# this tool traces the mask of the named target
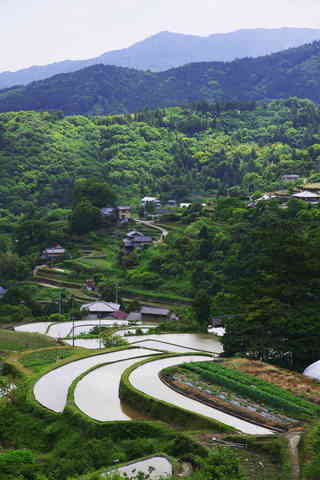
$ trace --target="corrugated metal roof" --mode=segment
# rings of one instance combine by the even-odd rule
[[[117,311],[120,309],[120,305],[115,303],[102,301],[100,302],[95,302],[87,304],[82,305],[79,310],[87,310],[90,312],[112,312]]]
[[[127,315],[127,319],[129,322],[136,321],[141,321],[142,317],[141,318],[141,313],[139,312],[130,312],[128,316]]]
[[[149,307],[145,306],[141,308],[141,314],[152,315],[156,315],[167,316],[170,312],[170,310],[166,309],[159,308],[153,307]]]

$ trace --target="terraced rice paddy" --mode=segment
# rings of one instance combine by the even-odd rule
[[[121,376],[125,370],[140,360],[136,358],[132,358],[127,360],[100,367],[92,371],[83,377],[76,386],[74,393],[74,397],[75,403],[79,409],[91,418],[101,421],[112,421],[131,420],[131,418],[122,406],[119,399],[119,385]],[[149,353],[157,353],[152,351]]]
[[[173,471],[171,464],[167,458],[158,456],[154,456],[147,459],[132,463],[128,465],[119,468],[108,473],[113,473],[117,472],[124,475],[125,474],[129,478],[136,477],[139,472],[143,473],[148,476],[149,480],[157,480],[164,477],[172,475]]]
[[[133,387],[142,392],[155,398],[175,405],[181,408],[212,418],[237,429],[244,433],[253,434],[269,434],[274,433],[270,429],[258,426],[230,415],[185,396],[171,389],[160,380],[159,375],[164,368],[175,366],[184,363],[196,362],[209,360],[209,356],[194,356],[190,355],[173,358],[175,357],[170,358],[155,360],[140,366],[132,372],[129,377],[129,381]]]
[[[134,335],[125,337],[129,344],[135,345],[146,348],[155,348],[167,352],[186,353],[194,351],[202,351],[215,354],[220,354],[223,350],[222,346],[218,338],[211,334],[153,334],[151,335]],[[74,346],[95,349],[99,349],[101,346],[99,339],[75,339]],[[72,340],[66,340],[68,344],[72,345]]]
[[[219,421],[236,428],[245,433],[260,434],[271,434],[272,430],[254,425],[179,394],[164,384],[159,377],[160,371],[167,367],[196,361],[209,360],[223,351],[222,346],[217,337],[211,334],[162,334],[158,335],[134,335],[126,337],[133,348],[90,356],[67,364],[49,372],[40,378],[34,386],[34,395],[37,401],[45,407],[56,412],[63,412],[66,402],[69,389],[73,381],[83,375],[76,386],[74,392],[74,400],[79,409],[92,418],[102,421],[128,420],[132,418],[121,406],[118,392],[121,376],[127,368],[137,362],[142,357],[148,357],[163,352],[185,353],[186,355],[148,362],[140,366],[130,374],[129,380],[135,388],[155,398]],[[16,328],[23,331],[42,331],[55,338],[68,336],[73,326],[73,322],[64,322],[50,325],[44,322],[39,324],[31,324]],[[88,332],[95,325],[127,324],[127,321],[97,320],[75,322],[77,331]],[[99,339],[78,339],[74,344],[94,348],[99,347]],[[194,351],[209,353],[202,356],[191,355]],[[72,339],[67,342],[72,344]]]
[[[56,412],[62,412],[66,404],[68,390],[72,382],[79,376],[87,370],[97,365],[109,362],[114,362],[124,360],[135,357],[139,357],[158,352],[151,352],[147,350],[137,349],[124,350],[91,356],[65,365],[49,372],[40,378],[36,383],[33,390],[36,400],[45,407]]]
[[[306,376],[316,379],[320,379],[320,360],[313,363],[306,368],[303,373]]]

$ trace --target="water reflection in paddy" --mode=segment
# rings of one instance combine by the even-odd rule
[[[51,323],[49,322],[34,322],[36,323],[31,323],[15,327],[14,330],[17,331],[23,332],[38,333],[45,334],[47,330]]]
[[[94,370],[81,379],[77,385],[74,392],[74,400],[79,409],[92,418],[101,421],[112,421],[129,420],[133,417],[127,415],[121,405],[119,397],[119,386],[122,373],[128,368],[140,360],[135,358],[112,364],[100,367]],[[134,418],[138,417],[135,413]],[[150,352],[151,354],[158,352]]]
[[[34,395],[38,402],[47,408],[57,412],[62,412],[65,406],[67,397],[68,390],[71,384],[77,377],[90,368],[96,365],[104,363],[128,359],[133,357],[147,355],[152,352],[143,349],[133,348],[135,349],[117,351],[89,357],[70,363],[49,372],[40,378],[34,386]]]
[[[223,352],[223,348],[217,336],[210,334],[161,334],[157,335],[151,334],[153,335],[125,336],[126,340],[131,344],[136,344],[142,347],[149,348],[155,348],[166,351],[183,353],[188,352],[193,350],[210,352],[218,354]],[[75,339],[75,345],[80,347],[96,349],[100,348],[99,339]],[[72,344],[72,340],[67,340],[67,343]]]
[[[304,375],[309,377],[312,378],[320,380],[320,360],[313,363],[306,368],[303,373]]]
[[[202,360],[207,361],[211,358],[207,356],[194,356],[190,355],[181,357],[160,359],[142,365],[136,369],[130,374],[129,379],[130,383],[137,389],[155,398],[175,405],[190,411],[198,413],[207,417],[215,419],[225,424],[233,427],[245,433],[252,434],[270,434],[274,433],[270,429],[258,426],[225,413],[187,397],[171,389],[160,380],[159,375],[162,369],[182,363],[200,361]]]
[[[108,319],[92,320],[88,320],[78,321],[74,322],[75,330],[75,334],[80,335],[80,333],[88,333],[93,327],[98,326],[124,326],[128,325],[128,322],[124,320],[112,320]],[[63,338],[72,335],[73,322],[63,322],[54,324],[50,327],[48,331],[48,335],[57,338]]]
[[[157,480],[164,477],[172,475],[173,471],[172,466],[168,459],[164,457],[156,456],[147,459],[132,463],[128,465],[121,467],[106,474],[106,476],[113,473],[118,472],[122,474],[126,474],[129,479],[133,477],[135,478],[139,471],[149,476],[147,477],[151,480]]]

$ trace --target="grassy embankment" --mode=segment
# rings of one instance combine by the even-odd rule
[[[0,329],[0,352],[7,353],[14,351],[21,351],[31,349],[37,349],[56,345],[56,340],[45,335],[35,333],[23,332],[17,332],[9,330]]]
[[[1,429],[0,440],[7,449],[16,448],[31,448],[42,461],[37,464],[44,473],[53,472],[59,477],[101,468],[112,464],[113,458],[119,458],[123,462],[134,460],[142,456],[157,453],[161,451],[176,458],[181,457],[192,459],[195,454],[206,456],[207,450],[187,436],[171,429],[167,426],[149,422],[108,422],[104,424],[94,421],[83,415],[75,415],[71,410],[67,408],[64,415],[54,415],[37,405],[32,405],[19,386],[17,400],[12,404],[6,405],[1,412]],[[88,352],[80,349],[50,347],[45,349],[25,352],[21,350],[19,360],[20,364],[27,367],[37,374],[30,377],[31,383],[27,382],[27,391],[31,388],[35,379],[45,372],[76,359],[97,353],[92,351]],[[282,467],[276,458],[272,469],[268,462],[268,457],[265,452],[253,453],[251,445],[249,450],[241,460],[244,470],[254,461],[258,466],[260,461],[265,464],[264,472],[266,476],[259,475],[261,479],[275,480]],[[110,444],[109,453],[96,455],[95,451],[106,450],[107,443],[109,437],[113,445],[117,445],[116,451]],[[57,350],[65,357],[57,359]],[[76,447],[78,454],[76,459],[72,453]],[[38,342],[38,334],[31,334],[26,337],[37,337]],[[19,432],[22,423],[24,427],[23,432]],[[250,475],[250,480],[257,477]],[[177,412],[172,412],[175,417]],[[217,427],[214,431],[220,431]]]
[[[203,362],[183,365],[183,369],[199,374],[201,378],[213,384],[217,384],[227,389],[249,398],[254,401],[261,402],[292,417],[303,421],[307,421],[320,416],[320,406],[302,398],[276,385],[261,379],[234,369],[227,368],[217,363]]]
[[[130,375],[134,370],[142,365],[162,358],[182,356],[186,354],[175,354],[171,355],[166,354],[150,360],[150,359],[141,361],[128,368],[123,374],[121,378],[119,393],[120,399],[125,403],[134,408],[139,404],[139,409],[149,417],[159,419],[165,422],[188,430],[203,429],[210,429],[217,432],[232,432],[234,429],[215,420],[181,408],[167,402],[161,401],[142,392],[133,387],[129,379]]]

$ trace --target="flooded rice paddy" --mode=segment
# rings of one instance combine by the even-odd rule
[[[320,360],[318,361],[317,361],[308,366],[303,372],[304,375],[309,377],[312,378],[320,380]]]
[[[121,377],[124,371],[140,359],[132,358],[127,360],[108,365],[102,366],[94,370],[81,379],[77,385],[74,392],[74,400],[79,409],[92,418],[101,421],[112,421],[131,420],[133,416],[129,416],[127,410],[123,409],[119,397],[119,386]]]
[[[20,332],[24,332],[37,333],[46,334],[47,330],[51,324],[50,322],[34,322],[36,323],[31,323],[20,326],[15,327],[14,330]]]
[[[134,387],[143,392],[156,398],[214,419],[231,426],[245,433],[260,434],[271,434],[271,430],[247,422],[186,397],[167,387],[159,378],[159,373],[163,368],[187,362],[207,360],[213,357],[207,355],[199,356],[191,355],[195,351],[216,355],[221,353],[223,349],[218,337],[213,334],[177,334],[139,335],[132,335],[126,336],[128,343],[136,348],[95,355],[70,363],[49,372],[39,379],[34,386],[34,395],[38,402],[47,408],[56,412],[62,412],[66,404],[68,389],[74,380],[89,369],[107,362],[117,362],[107,366],[102,366],[84,376],[75,387],[74,398],[77,405],[84,413],[95,419],[102,421],[129,420],[138,416],[128,409],[121,406],[118,393],[121,374],[131,365],[139,361],[139,357],[148,357],[156,354],[160,351],[167,352],[185,353],[190,355],[153,361],[139,367],[131,373],[130,380]],[[128,322],[108,319],[96,320],[90,320],[71,322],[64,322],[53,324],[46,322],[32,323],[18,327],[14,330],[43,333],[55,338],[62,338],[71,334],[74,325],[76,334],[88,332],[96,325],[125,327],[120,334],[131,333],[131,329],[125,328]],[[75,345],[87,348],[101,348],[101,341],[97,339],[75,339]],[[316,367],[320,377],[320,361],[307,368]],[[142,325],[135,328],[148,328],[148,325]],[[72,344],[72,340],[66,340],[66,343]]]
[[[202,351],[215,354],[222,353],[223,349],[222,345],[217,337],[212,334],[178,334],[167,334],[137,335],[131,335],[125,337],[129,344],[132,344],[146,348],[155,348],[160,350],[169,352],[186,353],[194,351]],[[97,349],[101,348],[101,342],[97,339],[74,339],[75,346],[93,349]],[[72,340],[66,340],[66,343],[72,345]]]
[[[106,474],[106,478],[111,474],[118,472],[118,473],[127,475],[128,479],[134,477],[135,479],[139,472],[140,472],[150,476],[147,477],[151,480],[157,480],[164,477],[172,475],[173,473],[172,465],[167,458],[158,456],[154,456],[147,459],[136,462],[130,464],[111,471]]]
[[[160,380],[159,375],[162,369],[188,362],[200,361],[202,360],[207,361],[211,358],[207,356],[194,356],[190,355],[180,357],[155,360],[145,364],[139,367],[132,372],[129,377],[129,381],[134,387],[142,392],[155,398],[175,405],[179,407],[205,416],[219,421],[225,424],[233,427],[244,433],[253,434],[269,434],[274,433],[270,429],[258,426],[208,406],[174,391],[167,386]]]
[[[71,384],[76,378],[87,370],[96,365],[108,362],[113,362],[128,359],[134,357],[139,357],[153,353],[148,350],[136,348],[132,349],[91,356],[65,365],[49,372],[40,378],[36,383],[33,390],[36,399],[39,403],[47,408],[56,412],[62,412],[66,404],[68,390]]]
[[[98,326],[107,326],[111,327],[118,326],[124,326],[128,325],[128,322],[124,320],[109,320],[111,319],[92,320],[88,320],[78,321],[74,322],[75,335],[79,335],[82,333],[88,333],[93,327]],[[73,326],[73,322],[60,322],[62,323],[57,323],[50,326],[47,334],[54,338],[63,338],[72,335]]]
[[[88,333],[93,327],[98,326],[107,326],[114,327],[118,326],[120,327],[127,326],[128,322],[126,320],[106,319],[89,319],[91,320],[86,320],[62,322],[57,323],[49,322],[41,322],[31,323],[20,326],[15,327],[15,331],[38,333],[46,334],[51,337],[56,338],[63,338],[72,335],[73,325],[75,328],[75,335],[79,335],[82,333]]]

